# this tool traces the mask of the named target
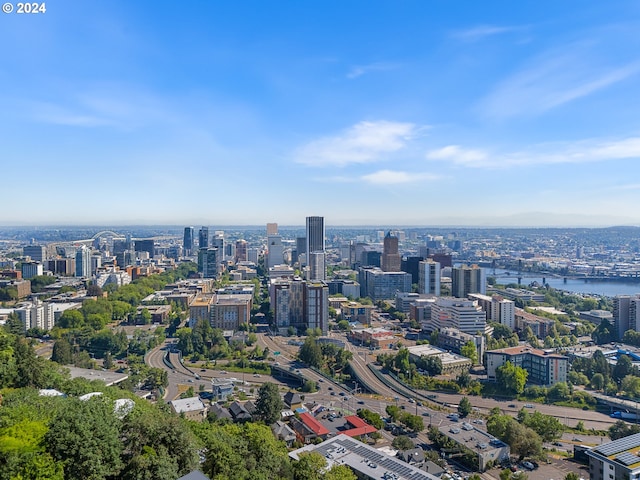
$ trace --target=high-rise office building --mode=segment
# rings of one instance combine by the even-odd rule
[[[213,237],[210,242],[210,248],[217,248],[218,252],[219,262],[223,261],[225,258],[225,246],[224,231],[216,231]]]
[[[236,263],[241,262],[245,262],[248,260],[247,243],[244,239],[240,239],[236,241],[236,246],[235,259]]]
[[[317,251],[309,254],[308,257],[308,265],[310,269],[310,273],[309,280],[316,281],[326,281],[326,259],[325,252]]]
[[[201,248],[198,253],[198,270],[204,278],[217,278],[218,272],[219,257],[217,248]]]
[[[424,294],[430,294],[440,296],[441,274],[440,263],[430,260],[419,262],[419,293]]]
[[[33,262],[43,263],[46,258],[46,250],[44,246],[36,245],[30,245],[23,248],[23,255],[30,257]]]
[[[465,265],[452,268],[452,296],[459,298],[465,298],[471,293],[477,293],[486,294],[486,277],[485,270],[475,265],[470,266]]]
[[[384,272],[399,272],[401,265],[401,259],[398,248],[399,246],[398,237],[391,235],[391,232],[388,232],[383,241],[383,252],[381,260],[381,267]]]
[[[419,283],[419,263],[425,259],[424,257],[416,256],[408,256],[403,258],[401,262],[401,270],[412,275],[412,283],[416,284]]]
[[[296,240],[296,250],[297,258],[298,258],[302,255],[306,255],[306,237],[297,237]]]
[[[154,247],[155,247],[153,238],[146,240],[135,240],[135,252],[146,252],[149,254],[149,258],[154,258]]]
[[[325,238],[324,217],[314,216],[306,217],[306,245],[305,252],[307,255],[307,264],[309,254],[315,252],[325,252]]]
[[[194,246],[194,227],[185,227],[184,232],[183,242],[184,254],[189,256],[193,252]]]
[[[202,226],[200,230],[199,231],[199,248],[201,249],[210,247],[209,246],[209,231],[208,227]]]
[[[266,230],[267,236],[272,235],[277,235],[278,233],[278,224],[276,223],[267,223],[266,226]]]
[[[76,277],[90,277],[92,272],[91,271],[91,253],[90,249],[83,245],[76,251],[75,261],[76,259]]]

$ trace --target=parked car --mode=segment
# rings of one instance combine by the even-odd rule
[[[523,406],[526,408],[534,408],[534,405],[529,403],[528,403]]]
[[[535,468],[536,467],[532,463],[528,461],[524,461],[523,463],[522,461],[522,467],[527,469],[528,470],[534,470]]]

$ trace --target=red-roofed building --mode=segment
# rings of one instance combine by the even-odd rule
[[[342,431],[343,434],[353,437],[372,433],[377,431],[377,429],[369,424],[359,417],[354,415],[345,417],[346,422],[352,427],[348,430]]]
[[[325,439],[329,433],[329,430],[325,427],[309,413],[303,413],[296,417],[292,417],[290,423],[297,436],[298,440],[306,444],[311,442],[317,438]]]

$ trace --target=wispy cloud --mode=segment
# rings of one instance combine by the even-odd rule
[[[402,171],[381,170],[376,172],[362,176],[361,179],[366,182],[378,185],[392,185],[412,183],[434,180],[440,179],[439,175],[428,173],[418,173]]]
[[[371,72],[380,71],[385,71],[392,70],[398,68],[398,64],[381,62],[374,62],[374,63],[363,65],[357,65],[352,67],[346,76],[349,79],[355,79],[361,76]]]
[[[414,183],[437,180],[442,178],[442,175],[425,172],[417,172],[397,171],[385,169],[370,173],[358,176],[344,176],[318,177],[314,179],[321,182],[342,183],[365,183],[375,185],[394,185]]]
[[[454,31],[451,35],[453,37],[465,41],[471,42],[478,41],[487,37],[524,30],[529,27],[523,26],[506,26],[484,25],[480,25],[467,29]]]
[[[622,81],[640,72],[640,62],[634,61],[619,65],[608,65],[594,58],[587,45],[577,44],[562,49],[545,53],[532,61],[525,67],[502,82],[486,97],[480,103],[480,111],[487,116],[504,118],[522,115],[536,115],[589,95]]]
[[[481,168],[507,168],[521,166],[552,164],[576,164],[619,160],[635,158],[640,158],[640,137],[631,137],[624,139],[612,141],[593,140],[537,145],[521,151],[502,153],[494,153],[477,149],[469,149],[454,145],[448,146],[427,152],[426,159],[434,161],[444,161],[461,166]]]
[[[294,155],[296,162],[311,166],[343,166],[351,164],[363,164],[378,161],[382,155],[398,151],[404,148],[409,140],[419,132],[420,128],[416,124],[385,121],[378,121],[370,122],[366,121],[358,123],[336,136],[327,137],[312,141],[297,150]]]
[[[143,92],[130,90],[122,86],[109,85],[90,89],[83,92],[77,92],[64,96],[60,101],[26,102],[26,110],[31,117],[40,122],[77,127],[102,127],[106,126],[122,128],[133,128],[160,121],[173,122],[175,117],[168,113],[169,107],[166,103]]]

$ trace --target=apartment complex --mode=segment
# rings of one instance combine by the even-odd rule
[[[589,472],[591,480],[615,480],[622,479],[635,480],[640,478],[640,432],[620,439],[597,446],[585,452],[589,459]]]
[[[551,386],[559,382],[566,382],[568,370],[568,357],[539,349],[535,349],[526,345],[488,351],[486,353],[486,366],[488,379],[496,381],[496,370],[508,361],[512,364],[524,368],[528,373],[528,377],[527,382],[546,386]]]

